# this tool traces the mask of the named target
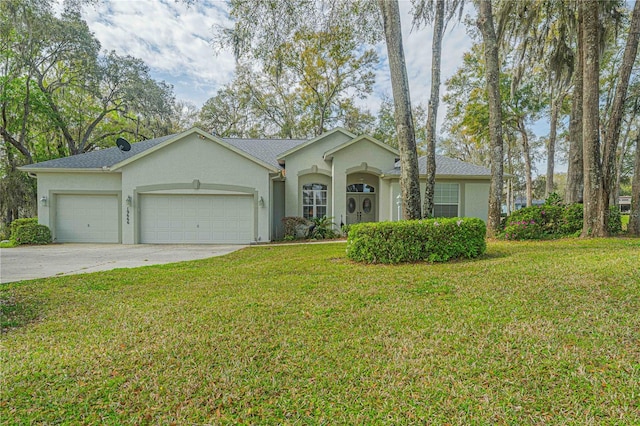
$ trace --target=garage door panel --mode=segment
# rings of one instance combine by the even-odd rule
[[[233,195],[170,195],[142,194],[140,203],[141,243],[239,243],[243,244],[250,243],[253,239],[254,213],[253,196]]]
[[[73,195],[61,194],[56,196],[56,216],[55,227],[56,241],[61,242],[96,243],[119,243],[119,210],[118,197],[114,195]]]

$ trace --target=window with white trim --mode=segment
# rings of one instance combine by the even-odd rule
[[[459,183],[435,183],[434,204],[434,217],[455,217],[459,216]]]
[[[321,218],[327,215],[327,185],[316,183],[302,185],[303,205],[303,217],[307,219],[317,218]]]

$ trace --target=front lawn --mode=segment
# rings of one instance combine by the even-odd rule
[[[478,259],[447,264],[361,265],[346,261],[344,243],[298,246],[256,246],[222,257],[184,263],[55,278],[0,286],[1,335],[0,422],[7,424],[446,424],[640,424],[640,239],[566,240],[538,242],[489,242],[487,254]]]

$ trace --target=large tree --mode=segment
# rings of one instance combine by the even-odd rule
[[[626,44],[621,65],[619,70],[615,93],[603,146],[602,170],[602,184],[598,202],[598,216],[604,219],[605,230],[608,221],[609,203],[612,192],[616,189],[616,154],[620,139],[621,127],[629,84],[633,66],[636,59],[640,37],[640,1],[636,1],[632,15]]]
[[[436,169],[436,127],[440,96],[442,44],[445,27],[454,14],[459,10],[461,15],[464,5],[464,0],[413,0],[414,8],[414,24],[433,23],[432,54],[431,81],[431,93],[428,103],[426,127],[426,178],[422,212],[424,217],[433,216]]]
[[[632,184],[632,195],[630,217],[628,227],[629,233],[634,236],[640,237],[640,132],[637,133],[636,140],[636,147],[634,165],[634,172]]]
[[[408,219],[417,219],[421,218],[419,175],[415,137],[411,107],[409,88],[404,55],[399,8],[397,0],[378,0],[379,5],[382,16],[386,42],[395,110],[395,118],[399,149],[401,170],[400,181],[403,218]]]
[[[0,137],[3,143],[0,149],[0,187],[17,189],[1,192],[2,215],[6,222],[23,213],[29,214],[35,193],[15,169],[21,165],[88,151],[113,143],[114,136],[128,132],[137,139],[159,136],[172,130],[173,90],[171,86],[152,79],[145,64],[134,58],[113,53],[101,53],[99,44],[75,8],[67,8],[60,14],[54,12],[51,2],[46,0],[12,0],[0,3]]]
[[[492,9],[490,0],[477,0],[478,10],[477,24],[481,32],[484,48],[486,86],[488,95],[489,107],[489,127],[491,158],[491,179],[487,231],[489,236],[493,236],[500,230],[503,186],[503,154],[504,150],[502,136],[502,114],[500,92],[500,64],[498,52],[498,43],[493,21]]]
[[[605,236],[607,232],[604,215],[599,215],[599,195],[602,183],[602,171],[600,159],[599,116],[599,70],[600,64],[599,47],[600,38],[599,9],[597,0],[586,0],[580,4],[582,18],[583,66],[583,133],[584,203],[584,223],[582,235]]]

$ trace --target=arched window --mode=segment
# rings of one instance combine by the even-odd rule
[[[303,201],[303,217],[307,219],[317,218],[321,218],[327,215],[327,185],[316,183],[303,185],[302,191]]]
[[[368,193],[372,193],[376,192],[374,187],[367,184],[360,183],[362,184],[351,184],[347,186],[347,192]]]

